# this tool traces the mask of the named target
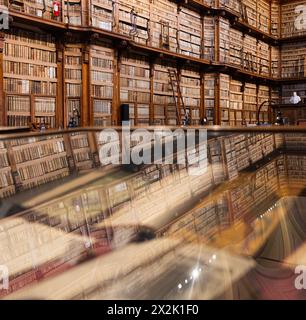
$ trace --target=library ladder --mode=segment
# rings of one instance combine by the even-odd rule
[[[183,98],[181,92],[179,80],[178,76],[177,71],[169,68],[168,70],[169,78],[175,104],[177,116],[177,124],[180,125],[182,124],[182,118],[183,116],[185,120],[189,121],[189,116],[186,110]],[[177,95],[176,96],[176,92],[175,88],[177,88]]]

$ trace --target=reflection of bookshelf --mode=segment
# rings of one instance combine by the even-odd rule
[[[71,134],[70,137],[71,145],[76,165],[79,171],[80,170],[89,169],[93,167],[93,163],[91,151],[89,145],[88,138],[86,133],[82,133],[78,134]]]
[[[65,95],[66,93],[67,115],[67,125],[70,118],[74,116],[74,110],[78,112],[81,116],[81,107],[82,85],[82,50],[80,45],[74,45],[70,44],[65,46],[65,84],[66,88]]]
[[[212,168],[213,177],[214,181],[214,184],[217,185],[224,181],[225,180],[225,176],[226,174],[224,170],[225,170],[223,163],[223,156],[222,139],[213,139],[209,141],[208,148],[209,155],[208,158],[210,161]]]
[[[140,125],[149,125],[149,115],[150,93],[150,67],[148,59],[144,56],[133,54],[126,54],[121,57],[120,76],[120,97],[121,103],[128,103],[130,107],[130,116],[131,124]]]
[[[111,31],[112,29],[114,17],[113,19],[113,11],[114,7],[113,2],[112,0],[92,0],[90,6],[91,4],[91,16],[90,14],[91,21],[91,25],[98,28],[107,30]]]
[[[54,139],[32,138],[28,138],[17,140],[10,142],[13,153],[14,161],[16,164],[17,173],[21,180],[21,184],[23,189],[33,188],[34,187],[45,183],[54,180],[67,176],[69,173],[68,166],[64,144],[62,137],[52,138]]]
[[[91,45],[90,52],[91,78],[91,90],[93,113],[93,121],[95,126],[100,126],[111,125],[112,102],[113,96],[113,84],[114,62],[114,50],[106,44],[102,46],[98,45]]]
[[[29,121],[41,123],[43,120],[48,127],[55,128],[55,120],[57,75],[56,52],[54,38],[48,34],[17,30],[12,30],[5,34],[4,59],[3,67],[4,69],[4,90],[6,94],[7,122],[10,126],[19,125],[27,125]]]
[[[12,176],[11,168],[8,160],[7,151],[3,142],[0,142],[0,198],[5,197],[7,197],[15,193],[15,188]]]

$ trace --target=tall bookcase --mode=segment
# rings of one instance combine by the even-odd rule
[[[44,122],[49,128],[55,128],[56,97],[57,79],[56,46],[54,38],[48,34],[42,33],[36,33],[28,31],[14,29],[5,34],[3,69],[3,85],[5,93],[5,104],[7,112],[6,119],[6,123],[13,126],[28,125],[29,121],[40,123]]]

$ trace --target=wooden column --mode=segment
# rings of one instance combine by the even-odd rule
[[[220,103],[220,75],[218,72],[215,76],[215,85],[214,96],[215,100],[214,109],[214,125],[219,125],[221,124],[221,120]]]
[[[64,85],[65,87],[64,78],[64,46],[62,41],[61,39],[56,42],[57,58],[57,87],[56,108],[56,127],[63,127],[68,125],[64,123],[65,115],[64,117],[65,111],[65,98]]]
[[[242,88],[241,86],[242,96],[242,120],[244,123],[245,117],[245,82],[242,82]],[[237,120],[236,122],[236,125],[241,125],[241,123],[237,124]]]
[[[4,88],[3,77],[3,59],[4,52],[3,54],[4,46],[4,32],[0,32],[0,125],[2,126],[7,125],[6,112],[5,107],[6,109],[5,102]]]
[[[214,61],[218,63],[220,60],[220,19],[219,17],[215,17],[215,26],[214,43],[215,43],[214,50]]]
[[[119,32],[119,5],[118,0],[114,0],[113,3],[113,31],[115,32]]]
[[[150,59],[150,96],[149,113],[149,123],[150,125],[154,125],[154,118],[155,114],[154,105],[154,60],[152,59]]]
[[[89,44],[84,44],[82,50],[82,102],[81,119],[81,123],[83,127],[86,126],[93,125],[93,114],[91,97],[90,78],[90,51]]]
[[[200,74],[200,121],[202,121],[206,115],[205,104],[205,74],[201,69]]]
[[[91,25],[91,1],[85,0],[81,0],[81,10],[82,18],[81,16],[82,21],[82,25],[85,26]]]

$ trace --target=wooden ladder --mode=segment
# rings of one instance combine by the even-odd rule
[[[180,125],[182,124],[182,116],[187,119],[187,114],[186,109],[183,98],[181,92],[179,80],[178,75],[176,70],[172,69],[169,68],[168,71],[170,83],[173,95],[173,97],[175,104],[177,116],[177,124]],[[177,96],[176,94],[175,85],[177,89]],[[183,109],[184,113],[182,115],[182,111]]]

